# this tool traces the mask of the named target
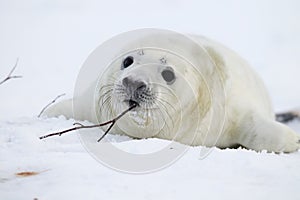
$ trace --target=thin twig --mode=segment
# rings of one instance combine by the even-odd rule
[[[90,128],[95,128],[104,126],[110,124],[109,128],[108,128],[105,132],[97,141],[98,142],[100,142],[108,133],[117,121],[122,117],[128,112],[138,106],[137,105],[136,103],[124,111],[115,118],[106,122],[95,125],[87,125],[89,126],[81,125],[83,124],[77,122],[72,125],[77,125],[77,126],[58,132],[53,133],[39,137],[39,139],[44,139],[48,137],[55,136],[57,135],[60,136],[65,133],[70,132],[76,130]]]
[[[14,66],[11,70],[6,78],[0,82],[0,85],[7,81],[11,79],[19,78],[23,78],[21,77],[23,76],[17,75],[12,76],[12,74],[16,68],[18,64],[19,59],[18,57]]]
[[[67,94],[64,93],[59,95],[58,96],[45,106],[41,111],[38,116],[39,118],[45,110],[51,105],[56,102],[56,100],[65,95]]]

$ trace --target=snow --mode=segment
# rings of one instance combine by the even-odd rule
[[[204,159],[199,159],[201,147],[193,147],[176,162],[168,167],[153,173],[136,175],[118,172],[100,164],[85,150],[76,133],[72,133],[59,137],[53,137],[40,141],[38,137],[47,133],[71,127],[74,122],[63,117],[50,119],[36,117],[44,106],[59,94],[67,92],[66,98],[71,97],[77,75],[82,64],[92,50],[102,42],[119,33],[137,28],[150,27],[169,29],[187,33],[202,34],[218,41],[233,49],[248,60],[264,80],[272,98],[276,110],[281,111],[300,106],[299,66],[300,60],[300,3],[296,0],[281,1],[277,0],[253,0],[203,1],[155,0],[142,2],[137,0],[125,1],[79,1],[58,1],[36,0],[22,1],[0,1],[0,67],[0,81],[8,74],[19,56],[19,63],[14,74],[25,76],[21,79],[11,80],[0,86],[0,199],[164,199],[300,199],[300,152],[288,154],[257,153],[253,151],[241,149],[235,150],[230,149],[222,150],[216,148]],[[169,142],[157,139],[133,140],[126,137],[109,135],[107,138],[117,147],[126,151],[144,154],[163,147]],[[294,121],[288,125],[300,134],[300,121]],[[26,177],[16,176],[20,172],[38,172],[39,174]],[[95,130],[94,134],[102,134]]]
[[[56,119],[42,119],[26,117],[1,122],[0,149],[1,160],[0,177],[0,199],[100,199],[181,199],[185,198],[192,199],[206,198],[213,199],[234,199],[243,196],[243,199],[264,199],[268,198],[277,199],[300,199],[299,188],[300,176],[299,172],[300,162],[300,153],[288,154],[257,153],[253,151],[240,149],[236,150],[229,149],[223,150],[215,148],[209,156],[204,159],[199,159],[199,147],[190,148],[188,152],[176,163],[165,169],[149,174],[135,175],[117,172],[100,164],[89,155],[82,146],[76,134],[69,134],[64,136],[51,138],[41,141],[37,137],[50,131],[61,129],[71,126],[74,121],[62,118]],[[23,171],[32,171],[41,173],[35,176],[27,177],[18,177],[14,174]],[[138,141],[145,146],[157,145],[157,138]],[[135,149],[136,140],[123,140],[122,144]],[[300,122],[294,122],[293,126],[300,130]],[[118,143],[118,136],[110,135],[110,139],[115,136]]]

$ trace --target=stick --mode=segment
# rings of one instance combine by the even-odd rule
[[[22,76],[16,75],[12,76],[12,74],[16,68],[19,60],[19,58],[17,58],[17,60],[14,66],[11,71],[10,71],[8,75],[5,79],[0,82],[0,85],[7,81],[11,79],[18,78],[22,78]]]
[[[62,94],[59,95],[53,100],[42,109],[38,116],[39,118],[45,110],[51,105],[56,102],[57,99],[67,94],[64,94],[66,93]]]
[[[55,136],[57,135],[60,136],[65,133],[70,132],[76,130],[88,128],[95,128],[104,126],[110,124],[109,128],[105,131],[105,133],[96,141],[99,142],[108,134],[108,133],[117,121],[122,117],[128,112],[134,108],[137,107],[137,104],[135,104],[133,105],[124,111],[115,118],[106,122],[95,125],[91,125],[87,126],[80,124],[82,123],[77,123],[77,122],[73,124],[75,127],[71,128],[58,132],[53,133],[39,137],[39,139],[44,139],[48,137]],[[75,126],[76,125],[78,126]]]

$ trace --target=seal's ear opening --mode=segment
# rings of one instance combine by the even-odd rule
[[[166,82],[169,86],[170,85],[174,83],[176,78],[175,75],[174,70],[170,67],[168,67],[164,69],[161,73],[161,74],[163,78]]]

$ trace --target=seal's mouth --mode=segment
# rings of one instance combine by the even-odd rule
[[[128,99],[123,101],[127,104],[128,104],[129,107],[135,107],[133,106],[137,107],[140,107],[140,104],[136,101],[132,99]]]

